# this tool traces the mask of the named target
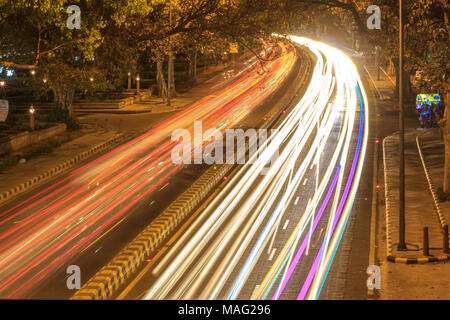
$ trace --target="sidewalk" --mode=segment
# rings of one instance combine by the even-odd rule
[[[161,97],[150,96],[146,96],[139,102],[119,108],[101,108],[97,106],[90,108],[76,108],[75,112],[80,115],[91,114],[132,114],[155,113],[164,113],[176,111],[184,108],[188,106],[212,92],[226,85],[240,74],[247,68],[251,61],[254,62],[255,57],[249,57],[249,52],[240,57],[238,61],[234,64],[230,63],[223,63],[210,67],[199,72],[197,79],[197,85],[184,92],[177,92],[176,96],[171,99],[171,107],[167,106]],[[148,89],[141,89],[140,92],[143,93]]]
[[[391,254],[396,257],[415,258],[424,258],[423,253],[423,227],[429,227],[429,237],[430,255],[437,256],[443,256],[442,247],[443,243],[441,223],[431,194],[417,146],[416,137],[418,136],[424,160],[429,171],[431,179],[435,188],[442,186],[444,163],[444,149],[443,140],[438,129],[415,129],[418,123],[412,119],[405,119],[405,187],[406,241],[409,251],[397,251],[398,239],[398,167],[398,147],[399,139],[398,132],[390,135],[385,140],[386,172],[389,203],[390,207],[386,218],[386,201],[383,191],[379,193],[376,240],[376,260],[381,270],[381,288],[378,292],[378,298],[383,300],[402,299],[406,300],[427,299],[450,299],[450,293],[449,260],[419,264],[392,263],[386,259]],[[385,116],[390,114],[395,117],[397,113],[393,99],[395,78],[389,80],[383,73],[379,82],[376,78],[376,67],[370,64],[367,68],[382,95],[388,98],[384,100],[380,99],[378,103],[378,112]],[[450,222],[450,202],[439,203],[445,220]],[[385,189],[383,164],[381,160],[378,180]],[[391,239],[389,250],[387,239]]]
[[[390,188],[391,202],[391,214],[387,220],[391,223],[390,230],[394,256],[411,257],[423,257],[422,245],[423,227],[429,226],[430,255],[442,255],[442,237],[440,224],[418,153],[415,138],[419,136],[425,160],[435,186],[439,186],[442,182],[443,170],[443,143],[438,130],[430,130],[410,129],[405,131],[405,182],[406,242],[409,249],[414,251],[397,251],[398,233],[398,134],[386,137],[386,154],[387,184]],[[408,264],[388,262],[387,255],[385,205],[379,206],[377,247],[379,264],[381,269],[381,289],[379,293],[379,299],[450,299],[450,280],[449,273],[450,262],[446,261],[422,264]],[[447,222],[450,217],[450,202],[440,203]]]
[[[376,229],[375,262],[381,269],[381,290],[376,290],[378,299],[387,300],[450,299],[450,285],[449,268],[450,260],[415,264],[395,263],[387,260],[389,255],[408,258],[417,262],[424,262],[431,257],[423,257],[423,227],[429,227],[429,239],[430,253],[433,257],[444,256],[442,249],[443,243],[441,224],[428,183],[419,153],[415,137],[419,136],[419,141],[424,160],[435,189],[442,185],[444,161],[444,146],[439,129],[424,129],[418,128],[417,115],[407,108],[405,115],[405,203],[406,234],[405,238],[409,251],[397,251],[398,240],[398,205],[399,191],[398,178],[399,166],[398,145],[399,141],[398,128],[398,108],[395,99],[395,75],[390,79],[383,73],[378,81],[376,69],[372,61],[367,61],[366,68],[371,75],[372,80],[384,99],[377,95],[376,107],[377,111],[376,118],[379,139],[385,138],[386,169],[383,163],[383,145],[379,148],[378,175],[378,183],[382,187],[378,194]],[[438,203],[445,219],[450,222],[450,202]],[[385,191],[387,185],[388,191],[388,201],[386,201]],[[388,211],[386,216],[386,202],[388,206]],[[387,179],[386,184],[384,177],[385,172]]]
[[[173,114],[194,103],[205,96],[224,87],[244,70],[248,64],[248,58],[239,61],[233,66],[222,65],[226,69],[210,68],[207,73],[200,76],[203,81],[198,85],[172,99],[170,108],[163,103],[161,98],[154,97],[142,104],[135,104],[121,109],[116,112],[110,110],[106,113],[98,113],[80,112],[77,117],[82,127],[73,133],[74,140],[63,144],[51,153],[40,155],[16,166],[0,174],[0,195],[12,188],[26,182],[44,172],[52,169],[66,161],[100,144],[112,139],[117,139],[110,147],[120,144],[124,139],[118,139],[122,135],[130,138],[143,133]],[[22,151],[16,153],[22,155]],[[124,110],[129,112],[124,114]]]

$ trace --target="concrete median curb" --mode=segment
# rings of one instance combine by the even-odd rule
[[[388,256],[387,259],[390,262],[396,263],[411,264],[421,264],[435,262],[440,262],[450,260],[450,255],[441,255],[439,256],[423,257],[411,258],[407,258],[391,256]]]
[[[227,164],[219,166],[214,166],[210,168],[189,188],[180,196],[165,210],[130,243],[124,248],[105,266],[99,271],[78,291],[70,298],[73,300],[98,300],[110,298],[119,288],[143,262],[143,261],[158,249],[161,245],[172,233],[205,198],[222,179],[233,166]]]
[[[27,181],[16,186],[7,191],[0,194],[0,205],[2,205],[13,197],[28,190],[32,187],[39,183],[43,182],[80,162],[97,153],[104,150],[112,145],[123,140],[124,136],[120,134],[107,141],[97,145],[90,149],[79,154],[72,158],[49,170],[45,171],[39,175],[32,178]]]
[[[387,261],[395,263],[410,264],[422,264],[436,262],[441,262],[445,261],[450,260],[450,255],[445,254],[437,256],[421,257],[396,257],[393,253],[393,247],[391,231],[390,214],[390,193],[388,187],[387,181],[386,158],[385,144],[387,137],[383,141],[383,158],[384,172],[385,194],[385,203],[386,225],[386,232],[387,254]],[[422,158],[420,146],[418,143],[419,152]],[[417,139],[416,142],[419,143]]]
[[[430,192],[432,196],[435,207],[438,217],[440,223],[442,228],[447,224],[440,205],[438,199],[438,197],[436,193],[436,189],[432,181],[431,176],[424,157],[422,151],[419,139],[419,136],[416,136],[416,143],[418,151],[424,171],[427,182]]]

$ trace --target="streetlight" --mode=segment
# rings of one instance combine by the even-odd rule
[[[6,92],[5,88],[6,82],[4,81],[0,81],[0,85],[2,93],[2,99],[5,99],[6,97]]]
[[[139,73],[136,78],[136,90],[138,94],[140,90],[140,78]]]
[[[128,72],[128,90],[132,89],[131,88],[131,72]]]
[[[399,0],[399,158],[400,162],[399,171],[399,239],[398,250],[403,251],[407,250],[405,239],[405,188],[404,145],[404,96],[403,83],[404,71],[403,73],[404,65],[404,60],[403,62],[404,54],[403,27],[403,0]]]
[[[171,104],[170,96],[171,94],[171,86],[172,76],[171,72],[172,68],[172,62],[173,64],[172,57],[171,38],[170,34],[169,37],[169,50],[168,69],[168,84],[167,89],[168,87],[167,94],[167,104],[170,108]],[[169,0],[169,29],[171,28],[172,24],[172,5],[171,0]]]
[[[91,83],[90,90],[90,96],[93,96],[93,87]],[[94,82],[94,78],[92,77],[89,79],[92,84]]]
[[[33,78],[34,79],[36,72],[35,70],[31,70],[31,74]]]
[[[33,105],[31,105],[29,110],[30,116],[30,127],[33,132],[35,129],[35,111],[36,111]]]

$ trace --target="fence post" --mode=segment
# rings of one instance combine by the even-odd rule
[[[423,230],[423,255],[425,256],[429,256],[429,250],[428,227],[424,227]]]
[[[443,229],[443,252],[447,254],[449,254],[449,229],[448,225],[445,225]]]

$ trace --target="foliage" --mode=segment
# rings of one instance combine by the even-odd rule
[[[18,161],[17,157],[15,155],[12,155],[1,158],[0,159],[0,173],[1,173],[8,170],[16,165],[17,165]]]
[[[438,187],[437,192],[437,196],[439,200],[439,201],[443,202],[448,201],[450,201],[450,192],[444,192],[442,185],[441,187]]]

